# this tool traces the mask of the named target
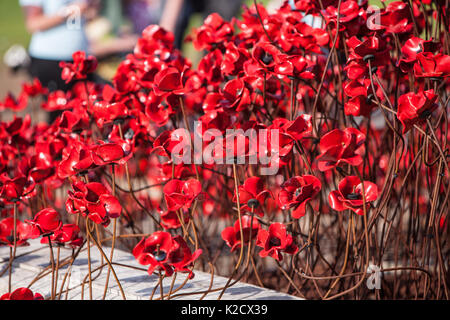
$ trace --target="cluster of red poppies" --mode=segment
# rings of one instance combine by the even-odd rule
[[[145,29],[134,50],[119,66],[112,85],[99,85],[86,80],[98,65],[95,58],[76,52],[73,63],[62,63],[62,78],[74,86],[67,92],[49,92],[36,81],[24,87],[18,99],[10,95],[0,105],[0,110],[22,111],[28,104],[28,97],[43,97],[42,110],[61,112],[53,124],[31,124],[30,116],[0,123],[0,204],[2,219],[0,226],[0,244],[23,245],[27,239],[43,236],[43,241],[82,246],[78,220],[82,217],[106,228],[114,218],[133,233],[141,233],[140,220],[151,219],[158,231],[139,242],[132,252],[140,264],[149,265],[149,273],[163,270],[168,277],[175,272],[191,272],[196,260],[212,261],[215,236],[205,231],[213,221],[227,221],[228,227],[221,230],[221,240],[233,251],[255,244],[261,257],[269,256],[281,262],[285,253],[296,257],[320,239],[321,216],[338,216],[341,211],[371,219],[371,225],[361,224],[361,232],[373,233],[373,225],[390,217],[389,210],[415,210],[415,202],[443,227],[448,189],[448,97],[450,69],[448,2],[444,1],[395,1],[377,10],[365,1],[288,0],[273,14],[259,4],[243,10],[242,18],[225,21],[217,14],[212,14],[189,37],[196,49],[206,52],[196,68],[174,47],[172,34],[153,24]],[[176,162],[180,145],[192,151],[194,137],[200,135],[205,148],[214,138],[207,136],[211,129],[221,133],[226,141],[230,130],[280,132],[279,145],[253,148],[255,137],[239,134],[245,141],[245,148],[231,150],[233,158],[272,155],[279,169],[273,176],[261,176],[259,164]],[[428,185],[438,188],[426,197],[410,171],[427,178]],[[11,217],[17,212],[33,217],[24,223]],[[306,229],[300,230],[301,220],[309,217]],[[339,229],[334,235],[336,239],[347,233]],[[201,125],[193,128],[194,119]]]

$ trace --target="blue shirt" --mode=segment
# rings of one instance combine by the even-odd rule
[[[29,52],[30,56],[40,59],[61,61],[64,60],[68,61],[72,60],[72,54],[77,51],[83,51],[87,52],[89,48],[88,41],[85,32],[85,20],[81,17],[74,17],[68,18],[65,23],[44,31],[33,33],[29,48]],[[79,2],[81,0],[20,0],[20,6],[36,6],[42,8],[44,15],[55,15],[60,14],[68,5]]]

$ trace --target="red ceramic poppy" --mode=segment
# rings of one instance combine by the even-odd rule
[[[172,246],[169,256],[169,263],[173,268],[175,272],[188,273],[189,275],[189,279],[192,279],[194,277],[194,273],[188,268],[193,266],[194,261],[197,260],[202,253],[201,248],[193,252],[191,250],[184,239],[180,236],[174,236]]]
[[[431,40],[427,41],[417,37],[412,37],[407,40],[401,49],[404,58],[400,59],[399,66],[404,73],[409,72],[413,67],[417,59],[418,54],[425,52],[434,52],[439,49],[440,44]]]
[[[80,181],[73,183],[72,185],[73,191],[69,191],[69,196],[66,202],[66,210],[72,214],[77,214],[79,213],[87,217],[95,223],[97,224],[101,224],[106,227],[110,224],[110,219],[119,217],[122,211],[122,207],[118,199],[110,194],[106,187],[99,183],[94,182],[86,184]]]
[[[178,229],[182,227],[181,220],[180,222],[179,215],[179,210],[177,211],[168,211],[161,213],[161,222],[162,226],[166,229]],[[182,218],[185,225],[189,222],[190,218],[188,212],[183,210],[183,216]]]
[[[368,117],[375,108],[376,108],[377,104],[373,102],[375,98],[372,88],[371,81],[368,79],[360,79],[356,80],[352,80],[347,82],[344,87],[344,91],[347,95],[351,97],[347,102],[344,107],[345,113],[347,115],[359,116],[363,116]],[[378,87],[375,83],[374,86],[377,91],[376,93],[380,100],[382,100],[382,93],[377,90]]]
[[[76,133],[80,133],[85,129],[89,128],[90,123],[89,116],[85,110],[81,109],[76,112],[68,111],[64,111],[56,123],[57,126],[65,132],[69,133],[73,132]]]
[[[61,77],[66,83],[70,83],[74,80],[81,80],[86,79],[88,74],[92,73],[96,70],[98,63],[96,58],[92,56],[87,57],[85,52],[78,51],[72,55],[73,63],[69,63],[63,62],[60,63],[60,67],[63,69]]]
[[[419,124],[425,121],[432,113],[437,107],[436,102],[438,98],[433,89],[430,90],[417,93],[416,95],[414,92],[410,92],[404,95],[400,96],[398,102],[399,102],[397,116],[399,120],[403,125],[403,133],[408,132],[414,125]]]
[[[0,246],[5,245],[12,247],[14,246],[14,218],[10,217],[11,218],[6,218],[0,221]],[[16,226],[16,246],[27,246],[28,244],[27,240],[31,238],[32,232],[33,227],[26,223],[24,223],[17,219]]]
[[[313,176],[307,175],[300,177],[295,177],[288,180],[281,185],[281,189],[278,196],[278,199],[283,211],[290,208],[295,208],[291,215],[295,219],[299,219],[305,215],[305,208],[306,204],[314,198],[321,191],[322,185],[319,179]]]
[[[29,158],[23,158],[19,165],[19,169],[24,176],[28,176],[31,179],[37,184],[41,184],[42,183],[51,177],[55,174],[55,170],[53,160],[50,155],[43,152],[41,152],[37,155],[33,156]]]
[[[226,75],[231,75],[235,76],[239,74],[243,70],[243,66],[245,62],[249,57],[248,52],[245,50],[236,46],[233,42],[228,42],[226,48],[226,49],[221,66],[221,71]]]
[[[29,96],[31,97],[35,97],[40,95],[44,95],[48,93],[48,89],[42,86],[41,82],[36,78],[35,77],[31,83],[24,83],[22,87],[24,92]]]
[[[252,220],[250,215],[244,215],[242,218],[242,226],[244,241],[241,241],[241,234],[240,230],[241,228],[239,220],[235,222],[234,226],[225,228],[221,234],[222,238],[231,249],[231,253],[242,246],[242,242],[246,245],[248,245],[249,241],[256,238],[260,227],[258,220],[254,216]]]
[[[252,53],[253,59],[254,59],[264,68],[272,72],[276,64],[276,61],[277,57],[280,53],[280,51],[275,46],[270,43],[266,42],[261,42],[263,43],[258,43],[253,49]]]
[[[154,233],[148,238],[143,238],[136,246],[133,250],[133,255],[141,265],[149,265],[148,271],[149,275],[152,275],[154,271],[164,270],[166,275],[170,277],[173,273],[173,269],[169,262],[170,254],[173,248],[173,239],[170,233],[158,231]]]
[[[0,177],[0,197],[8,201],[13,202],[17,202],[21,200],[21,199],[25,199],[29,197],[34,190],[35,186],[35,182],[31,179],[27,179],[27,177],[21,176],[11,179],[6,175],[8,174],[4,173]]]
[[[30,224],[33,228],[32,237],[34,239],[43,236],[47,236],[51,235],[57,231],[62,227],[62,223],[60,218],[60,214],[55,210],[51,208],[48,208],[41,211],[36,214],[33,220],[25,220],[25,222]]]
[[[202,189],[201,183],[197,180],[193,179],[187,181],[183,181],[175,179],[170,181],[164,186],[163,190],[166,202],[169,210],[172,211],[178,210],[182,208],[190,208],[192,204],[202,193],[201,191]]]
[[[347,128],[343,130],[337,129],[328,133],[321,139],[320,144],[321,154],[316,159],[318,162],[319,171],[326,171],[335,168],[343,163],[347,163],[353,166],[359,166],[363,160],[360,154],[366,138],[364,134],[355,128]]]
[[[28,96],[29,95],[24,92],[23,92],[18,96],[17,100],[16,97],[11,93],[7,93],[9,94],[5,97],[4,101],[0,101],[0,111],[7,109],[12,110],[10,111],[16,112],[23,111],[28,105]]]
[[[44,300],[44,299],[41,294],[37,293],[33,294],[33,293],[30,289],[26,288],[20,288],[11,293],[7,293],[1,296],[0,300],[10,300],[25,301],[40,300]]]
[[[64,225],[58,230],[54,232],[54,234],[50,236],[50,240],[54,243],[60,245],[68,244],[69,246],[73,248],[81,246],[83,242],[83,238],[79,236],[80,230],[78,226],[73,224],[67,224],[69,225]],[[41,244],[47,244],[49,238],[45,237],[41,239]]]
[[[298,247],[294,243],[292,236],[287,233],[285,224],[280,223],[275,223],[270,226],[268,231],[263,229],[260,230],[257,237],[257,246],[263,248],[259,253],[262,258],[269,256],[281,262],[283,259],[282,253],[290,254],[292,255],[298,252]]]
[[[363,197],[365,197],[366,207],[366,211],[368,211],[370,207],[370,203],[376,201],[378,197],[378,187],[373,183],[366,181],[362,184],[359,178],[355,176],[348,176],[339,183],[338,190],[330,192],[329,199],[330,206],[335,210],[340,212],[349,209],[360,215],[364,215],[364,201]],[[364,187],[364,195],[363,192],[363,185]]]
[[[193,44],[197,50],[201,50],[205,49],[209,51],[216,47],[220,47],[233,35],[234,31],[232,24],[225,21],[223,19],[218,13],[211,13],[205,20],[203,25],[194,31],[194,35]]]
[[[315,76],[313,72],[312,73],[314,64],[302,56],[284,55],[278,55],[277,59],[279,62],[276,66],[274,70],[275,73],[295,78],[308,79],[314,79]]]
[[[162,95],[166,94],[171,93],[178,95],[184,94],[184,87],[182,81],[183,74],[177,69],[172,67],[168,68],[164,69],[159,72],[155,75],[154,82],[154,92],[158,95]]]
[[[96,165],[101,166],[115,164],[121,165],[126,163],[125,152],[119,144],[113,143],[104,143],[99,145],[92,148],[92,157],[93,161]]]
[[[92,155],[92,151],[88,146],[81,142],[74,141],[68,148],[64,149],[63,156],[63,160],[59,162],[57,170],[58,176],[61,178],[65,178],[81,173],[85,174],[88,170],[93,168],[95,166]]]
[[[252,212],[260,216],[264,216],[264,211],[261,209],[264,205],[265,200],[269,197],[273,197],[272,192],[264,188],[264,183],[262,179],[258,177],[253,177],[246,180],[243,186],[238,187],[239,193],[239,198],[241,205],[241,211],[246,212]],[[237,202],[237,198],[235,194],[233,201]]]
[[[445,78],[450,76],[450,55],[445,55],[440,53],[436,55],[429,53],[421,53],[417,55],[417,61],[414,67],[414,72],[416,77],[439,78]]]
[[[385,29],[387,32],[396,34],[407,33],[411,32],[413,29],[413,22],[411,18],[411,13],[409,5],[401,1],[395,1],[388,4],[386,8],[380,14],[375,12],[376,18],[367,20],[369,21],[368,27],[372,30],[380,30]],[[379,24],[374,23],[374,21],[379,21]]]
[[[146,100],[146,104],[145,113],[149,118],[159,126],[165,126],[169,120],[170,116],[174,113],[172,106],[165,101],[162,96],[158,96],[152,91],[148,96]]]
[[[91,110],[92,114],[96,120],[97,125],[101,128],[106,124],[111,123],[115,121],[120,121],[125,119],[129,116],[129,111],[126,105],[123,103],[118,102],[114,103],[110,103],[106,101],[100,101],[93,105]]]

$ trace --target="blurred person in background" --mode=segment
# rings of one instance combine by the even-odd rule
[[[159,23],[164,5],[164,0],[102,0],[101,16],[89,25],[87,29],[91,45],[91,53],[100,59],[112,56],[120,56],[132,52],[143,30],[149,25]]]
[[[62,61],[71,62],[73,53],[77,51],[82,51],[89,52],[89,43],[85,33],[85,25],[87,16],[91,13],[93,2],[85,0],[19,0],[24,12],[26,28],[32,35],[31,41],[28,49],[31,60],[29,71],[32,77],[37,78],[51,91],[60,90],[67,90],[70,86],[65,83],[61,78],[61,69],[58,62]]]
[[[224,19],[229,21],[232,18],[237,16],[241,9],[244,1],[242,0],[166,0],[160,23],[161,27],[175,34],[175,43],[178,48],[182,48],[184,37],[191,18],[195,13],[201,13],[203,20],[210,14],[215,12],[222,16]]]

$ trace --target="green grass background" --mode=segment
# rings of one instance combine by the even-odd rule
[[[30,36],[27,32],[24,25],[24,17],[21,9],[18,0],[0,0],[0,55],[2,55],[8,48],[14,44],[20,44],[27,47],[30,37]]]

